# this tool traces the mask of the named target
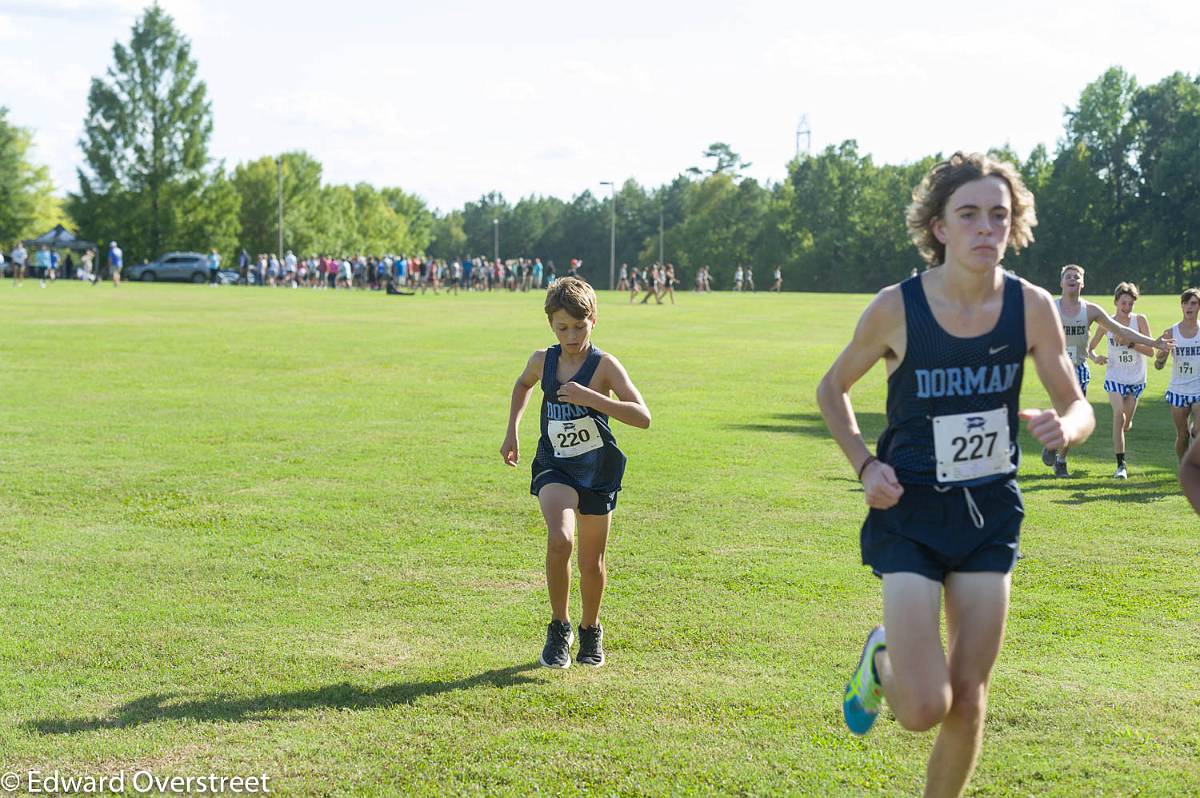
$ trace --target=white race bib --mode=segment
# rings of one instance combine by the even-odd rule
[[[933,426],[938,483],[961,482],[999,474],[1007,474],[1011,469],[1010,444],[1007,409],[1003,407],[994,410],[934,417]]]
[[[573,458],[592,450],[603,447],[604,443],[594,418],[589,415],[572,421],[547,420],[547,432],[557,458]]]
[[[1066,349],[1069,359],[1073,365],[1079,365],[1079,361],[1077,358],[1077,353],[1078,351],[1076,345],[1068,345]]]
[[[1125,365],[1132,365],[1135,361],[1135,354],[1133,350],[1126,348],[1122,348],[1118,350],[1117,359],[1117,363]]]

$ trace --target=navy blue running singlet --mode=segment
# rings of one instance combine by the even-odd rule
[[[1021,280],[1005,274],[1002,311],[994,329],[978,337],[962,338],[949,335],[935,320],[919,276],[908,278],[900,284],[905,310],[907,344],[904,359],[888,380],[887,429],[878,441],[877,457],[893,467],[901,484],[949,485],[969,487],[1010,479],[1016,473],[1019,461],[1018,430],[1018,403],[1026,354],[1025,317]]]
[[[541,384],[543,393],[540,421],[541,433],[533,466],[533,474],[546,469],[554,469],[566,475],[579,487],[602,493],[619,492],[626,461],[625,455],[618,448],[606,415],[591,408],[556,401],[560,385],[557,376],[561,345],[554,345],[546,350]],[[594,345],[582,366],[570,380],[587,388],[604,354]]]

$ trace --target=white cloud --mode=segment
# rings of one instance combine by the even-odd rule
[[[114,16],[123,16],[136,13],[145,5],[141,0],[37,0],[37,2],[18,2],[9,2],[4,5],[6,13],[16,16],[75,20],[84,19],[95,19]]]
[[[10,41],[27,40],[32,38],[32,32],[26,27],[19,26],[13,18],[4,15],[0,15],[0,41]]]

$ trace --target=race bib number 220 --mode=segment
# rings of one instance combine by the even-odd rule
[[[591,416],[586,416],[570,421],[551,420],[547,422],[547,433],[554,450],[554,456],[558,458],[573,458],[592,450],[601,448],[604,444],[595,421]]]

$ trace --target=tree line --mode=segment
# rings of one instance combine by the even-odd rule
[[[610,195],[585,190],[568,200],[535,194],[512,202],[496,191],[443,214],[399,188],[323,183],[321,162],[301,150],[262,158],[227,169],[207,149],[213,126],[211,104],[187,39],[157,4],[136,20],[128,44],[114,43],[111,67],[91,83],[81,145],[85,162],[77,169],[79,186],[62,204],[54,198],[45,169],[28,163],[29,132],[11,125],[0,107],[0,242],[44,231],[38,227],[67,213],[83,238],[120,240],[130,261],[156,257],[167,249],[273,252],[277,249],[279,182],[282,175],[284,247],[300,254],[421,254],[437,258],[538,256],[562,264],[579,257],[585,276],[601,287],[608,283],[610,225],[615,201],[616,263],[648,264],[664,256],[687,281],[700,266],[709,265],[716,287],[728,287],[737,265],[783,270],[785,289],[814,291],[871,291],[904,276],[921,262],[906,235],[903,218],[913,187],[943,152],[906,164],[878,164],[851,139],[788,162],[783,180],[760,182],[744,173],[749,165],[726,143],[713,143],[700,164],[654,188],[629,179]],[[1052,152],[1041,144],[1023,159],[1006,144],[990,151],[1016,164],[1038,201],[1035,245],[1006,265],[1042,284],[1055,284],[1062,264],[1079,262],[1097,288],[1130,278],[1150,292],[1176,291],[1200,281],[1200,78],[1178,72],[1145,87],[1120,67],[1112,67],[1083,89],[1075,106],[1065,109],[1063,134]]]

